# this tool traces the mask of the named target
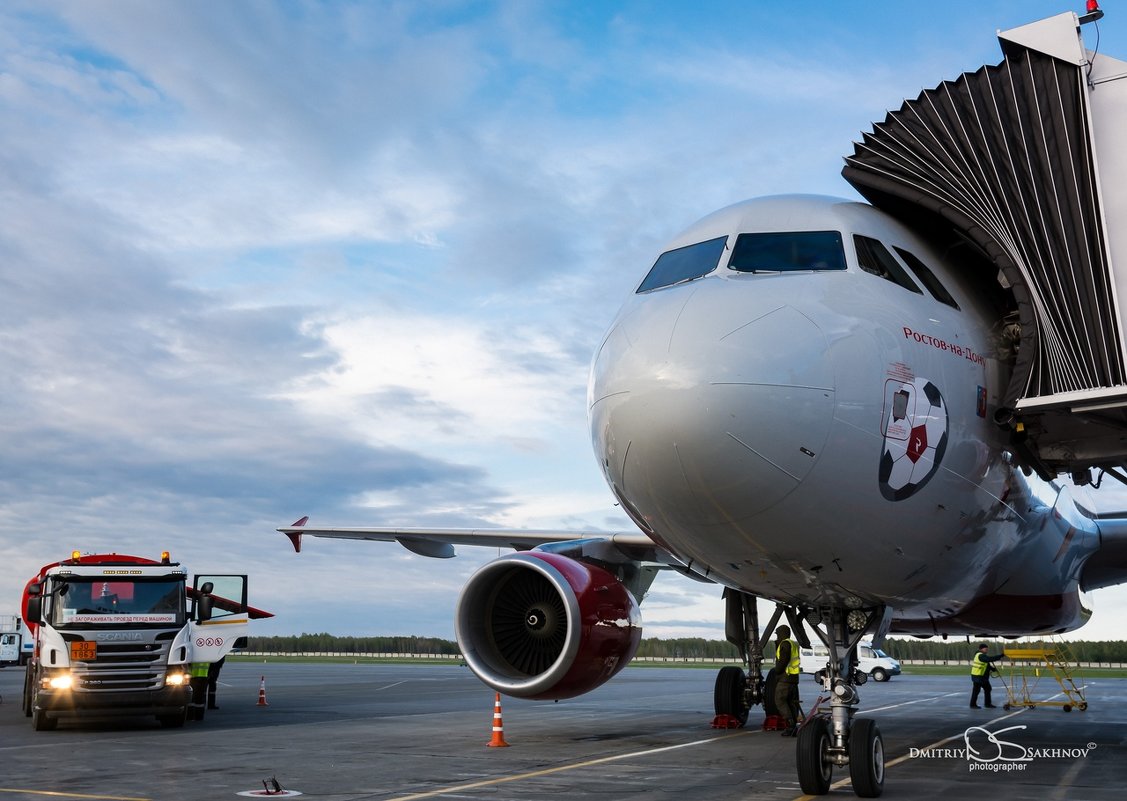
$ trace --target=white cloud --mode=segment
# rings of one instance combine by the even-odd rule
[[[585,364],[577,363],[557,342],[534,330],[496,331],[486,319],[387,312],[378,316],[335,320],[320,326],[320,335],[339,357],[333,367],[302,379],[299,386],[286,394],[308,413],[353,429],[370,442],[407,446],[425,443],[454,451],[500,442],[525,450],[545,436],[556,434],[559,419],[582,415],[582,398],[576,390],[578,376],[585,374]]]

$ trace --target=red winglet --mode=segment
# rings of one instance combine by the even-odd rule
[[[296,553],[300,553],[301,547],[302,532],[288,532],[286,535],[292,543]],[[304,516],[293,524],[293,527],[304,527],[308,520],[308,516]]]

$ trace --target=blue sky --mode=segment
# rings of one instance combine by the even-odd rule
[[[279,614],[258,631],[452,635],[453,604],[466,575],[497,552],[465,550],[456,561],[426,560],[391,545],[312,541],[299,557],[273,529],[307,514],[321,525],[533,526],[628,530],[595,468],[584,416],[589,354],[620,303],[670,237],[707,212],[747,197],[787,191],[856,196],[839,174],[852,141],[902,99],[1001,57],[994,31],[1083,6],[1076,2],[549,3],[545,2],[14,2],[0,5],[0,358],[5,378],[0,410],[0,611],[14,610],[25,578],[76,548],[152,554],[168,548],[193,571],[250,572],[254,602]],[[649,634],[723,637],[719,592],[666,577],[643,606]],[[1120,638],[1127,593],[1097,593],[1097,619],[1084,635]],[[1107,1],[1100,51],[1126,57],[1127,15]]]

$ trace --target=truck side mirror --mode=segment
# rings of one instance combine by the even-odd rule
[[[29,594],[26,610],[26,615],[29,622],[37,624],[42,624],[42,598],[37,595],[33,596]]]
[[[200,623],[210,620],[213,614],[213,610],[214,600],[211,594],[213,589],[213,582],[204,582],[200,587],[200,594],[197,600],[197,618]]]

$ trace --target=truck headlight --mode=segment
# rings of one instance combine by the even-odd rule
[[[165,684],[169,686],[181,686],[187,683],[187,675],[181,672],[172,673],[166,674],[165,680]]]
[[[48,686],[53,689],[68,689],[72,687],[74,682],[72,675],[68,673],[63,673],[50,677],[47,681]]]

